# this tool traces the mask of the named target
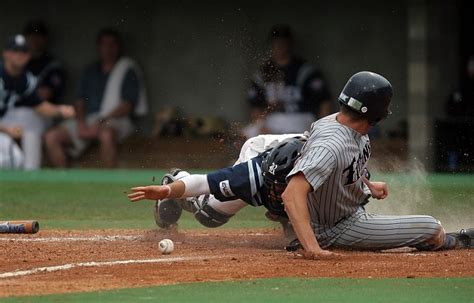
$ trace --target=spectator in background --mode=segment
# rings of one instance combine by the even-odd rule
[[[99,59],[86,68],[79,83],[77,93],[77,100],[75,104],[77,115],[75,119],[67,121],[61,125],[48,131],[45,138],[48,153],[51,163],[57,167],[65,167],[67,163],[67,155],[77,157],[94,141],[98,140],[100,144],[100,152],[103,166],[111,168],[117,166],[117,144],[123,140],[133,132],[135,128],[132,122],[132,116],[147,114],[147,102],[144,87],[140,70],[135,62],[131,59],[122,55],[122,47],[121,38],[118,32],[112,29],[104,29],[99,32],[96,42]]]
[[[51,103],[58,104],[64,88],[64,73],[59,62],[55,60],[47,51],[48,41],[48,31],[44,23],[40,21],[30,21],[26,25],[23,31],[29,50],[29,60],[26,69],[35,79],[28,82],[35,85],[36,94],[40,100],[46,100]],[[22,137],[22,145],[25,156],[24,167],[29,170],[40,168],[42,157],[42,136],[47,129],[51,126],[53,119],[39,115],[30,107],[24,106],[21,106],[11,109],[3,119],[5,124],[20,127],[26,131]]]
[[[36,78],[29,72],[25,68],[30,58],[30,52],[28,44],[23,35],[15,35],[8,39],[3,51],[3,61],[0,65],[0,130],[3,144],[7,144],[13,147],[12,141],[5,137],[20,139],[25,156],[24,165],[25,169],[31,169],[39,167],[38,151],[37,148],[41,148],[42,120],[36,113],[49,117],[61,117],[68,118],[74,116],[74,110],[71,106],[61,105],[54,105],[42,99],[36,92]],[[9,162],[5,160],[8,155],[0,154],[0,164],[1,163]],[[17,168],[22,165],[18,164],[9,168]],[[4,146],[1,146],[0,153],[5,151]]]
[[[444,122],[438,122],[437,129],[438,136],[437,138],[442,144],[440,150],[442,150],[442,156],[446,161],[445,163],[449,171],[456,171],[460,169],[472,170],[474,161],[474,144],[472,139],[474,124],[474,55],[471,55],[467,61],[465,75],[462,80],[460,88],[448,96],[445,106],[447,118]]]
[[[471,55],[468,60],[466,66],[466,74],[463,80],[460,88],[449,96],[446,105],[446,111],[449,117],[455,117],[457,118],[462,117],[470,119],[474,119],[474,55]]]
[[[27,23],[23,31],[24,36],[26,39],[29,49],[30,58],[26,68],[35,78],[35,86],[36,93],[40,100],[46,100],[51,103],[58,104],[64,87],[64,73],[59,62],[55,60],[47,51],[48,41],[48,31],[44,23],[40,21],[32,21]],[[22,145],[25,155],[24,168],[30,170],[40,168],[42,157],[42,137],[44,133],[52,124],[53,119],[39,115],[30,107],[21,106],[12,109],[4,118],[4,123],[11,125],[15,125],[20,126],[25,129]]]
[[[61,63],[48,51],[49,37],[49,32],[45,24],[39,20],[34,20],[27,23],[24,29],[23,33],[29,44],[31,51],[31,58],[26,68],[29,71],[37,78],[37,93],[43,100],[47,100],[53,103],[57,104],[61,102],[61,98],[63,94],[65,82],[65,74]]]
[[[330,93],[326,82],[321,72],[294,53],[294,38],[291,28],[286,25],[274,25],[270,32],[271,56],[260,68],[254,76],[248,94],[248,100],[251,106],[251,124],[243,129],[244,136],[251,137],[264,132],[273,133],[300,133],[308,129],[313,121],[320,117],[325,116],[331,113]]]

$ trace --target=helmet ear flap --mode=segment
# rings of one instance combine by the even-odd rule
[[[389,81],[380,75],[372,72],[362,71],[353,75],[346,84],[338,98],[340,103],[341,103],[357,113],[367,118],[370,124],[373,125],[386,118],[390,112],[389,107],[393,93],[392,87]]]

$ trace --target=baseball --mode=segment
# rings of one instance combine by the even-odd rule
[[[174,244],[172,240],[168,239],[164,239],[159,242],[159,247],[160,251],[164,254],[170,254],[174,249]]]

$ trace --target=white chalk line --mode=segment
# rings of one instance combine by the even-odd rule
[[[69,242],[88,241],[92,242],[97,241],[129,241],[140,240],[144,238],[143,236],[92,236],[90,237],[53,237],[31,238],[8,238],[0,237],[0,241],[26,242]]]
[[[143,240],[148,237],[142,236],[105,236],[95,235],[97,236],[83,237],[52,237],[18,238],[0,237],[0,241],[15,242],[75,242],[86,241],[90,242],[107,241],[111,242],[116,241],[132,241]],[[242,234],[242,236],[264,236],[267,234],[259,233],[251,233],[247,234]],[[192,237],[202,237],[213,236],[213,234],[193,234]]]
[[[42,267],[39,267],[27,270],[18,270],[11,272],[5,272],[0,274],[0,279],[11,278],[25,276],[34,274],[39,273],[47,273],[68,270],[81,267],[99,267],[119,265],[137,264],[160,263],[170,263],[184,261],[195,261],[213,259],[221,258],[224,256],[202,256],[196,257],[173,257],[150,259],[123,260],[111,261],[93,262],[71,263],[62,265]]]

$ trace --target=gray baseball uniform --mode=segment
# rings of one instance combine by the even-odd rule
[[[303,173],[307,181],[311,184],[313,191],[308,196],[308,203],[311,219],[311,223],[320,246],[324,248],[331,246],[359,249],[385,249],[408,246],[424,249],[433,249],[428,242],[440,233],[441,226],[439,221],[429,216],[380,216],[366,213],[363,205],[370,196],[370,191],[362,181],[361,177],[371,153],[370,141],[368,135],[363,135],[348,127],[339,123],[336,119],[337,114],[333,114],[313,123],[309,139],[302,149],[302,155],[297,161],[294,168],[290,173],[289,177],[299,172]]]

